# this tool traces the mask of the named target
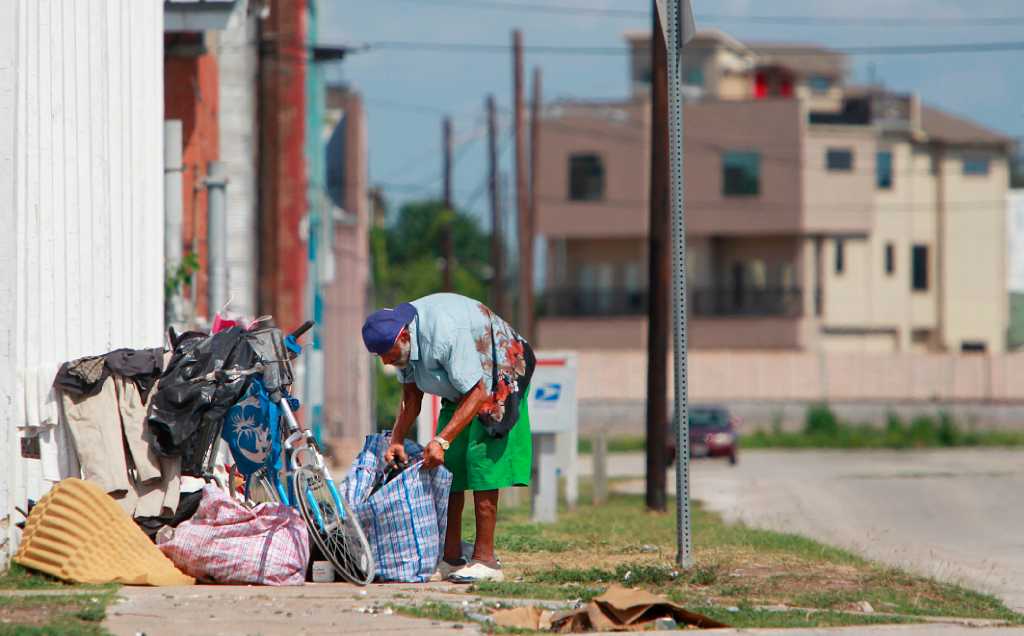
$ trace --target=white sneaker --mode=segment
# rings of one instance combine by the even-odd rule
[[[435,572],[430,579],[431,582],[438,582],[448,580],[451,574],[467,566],[469,560],[463,559],[458,564],[451,564],[442,559],[441,559]]]
[[[504,580],[503,571],[499,568],[493,568],[479,561],[471,561],[469,565],[463,567],[449,575],[448,580],[455,583],[474,583],[484,581],[489,581],[500,582]]]

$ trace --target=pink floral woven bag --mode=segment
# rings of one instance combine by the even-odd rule
[[[265,503],[249,510],[215,486],[208,483],[204,489],[201,502],[193,518],[179,525],[170,537],[158,535],[158,547],[183,572],[200,580],[225,584],[302,585],[305,580],[310,551],[307,528],[299,512],[282,504]]]

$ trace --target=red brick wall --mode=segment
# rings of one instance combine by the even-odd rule
[[[278,325],[286,329],[294,328],[305,319],[304,300],[307,263],[307,246],[299,235],[299,225],[307,209],[306,195],[307,181],[304,150],[306,109],[305,88],[307,59],[304,45],[306,30],[305,2],[290,0],[272,0],[268,17],[261,22],[260,93],[260,227],[259,300],[260,313],[273,315]]]
[[[197,243],[200,262],[200,269],[196,277],[197,316],[208,316],[207,299],[207,197],[201,181],[206,177],[208,161],[219,159],[218,98],[218,68],[215,54],[207,53],[197,57],[164,56],[165,119],[178,119],[182,121],[183,137],[183,237],[183,254],[193,250],[193,242]],[[165,49],[173,51],[175,44],[201,44],[201,37],[189,34],[170,34],[165,36]]]

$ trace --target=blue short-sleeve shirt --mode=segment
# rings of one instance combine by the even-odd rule
[[[483,379],[487,390],[491,391],[492,328],[497,334],[515,334],[510,327],[480,302],[457,294],[439,293],[410,302],[417,310],[418,316],[408,327],[411,339],[411,352],[409,365],[397,371],[402,383],[415,383],[423,392],[439,396],[450,401],[457,402]]]

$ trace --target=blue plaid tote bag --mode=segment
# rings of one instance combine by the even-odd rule
[[[350,469],[343,485],[343,495],[356,512],[378,565],[377,580],[384,582],[426,582],[435,571],[442,553],[446,529],[448,497],[453,475],[443,466],[430,470],[422,469],[423,448],[411,441],[406,441],[406,450],[411,464],[399,472],[389,472],[383,457],[388,445],[388,435],[376,434],[367,437],[363,449]]]

